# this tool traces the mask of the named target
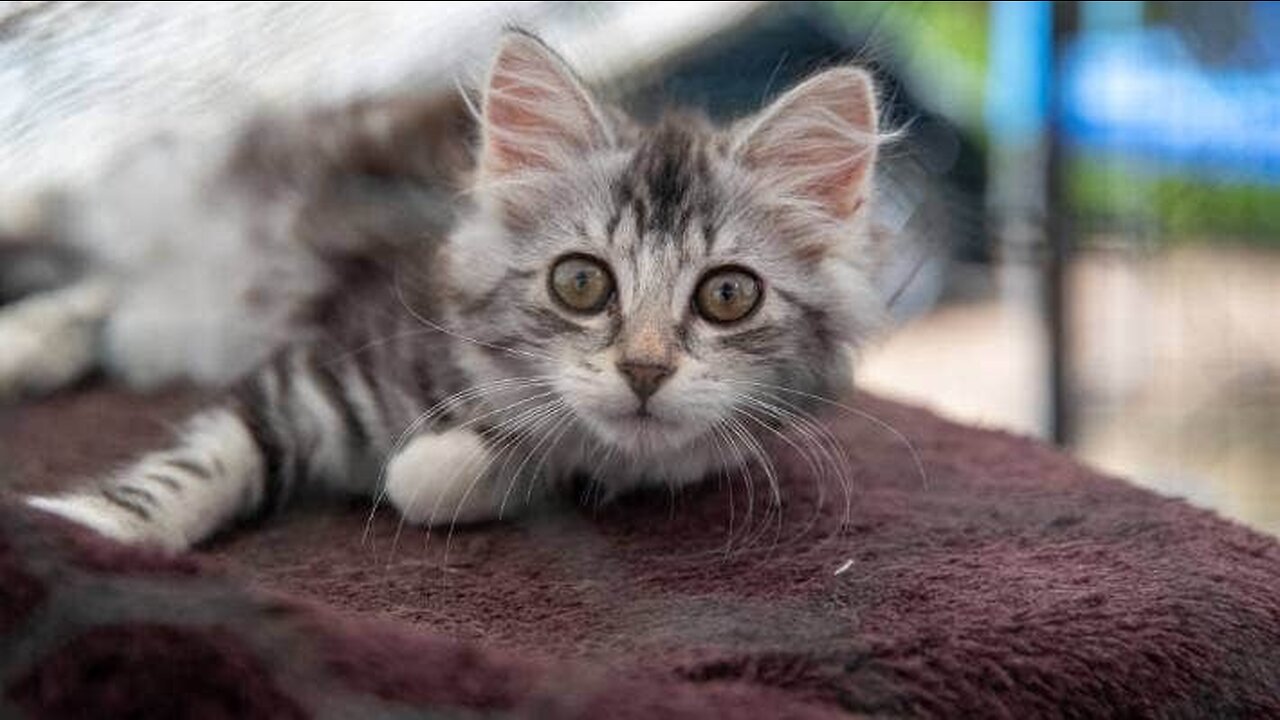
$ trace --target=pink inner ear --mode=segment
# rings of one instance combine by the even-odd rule
[[[551,136],[555,126],[538,109],[553,100],[553,95],[507,74],[495,74],[490,86],[490,98],[485,112],[488,135],[488,159],[492,164],[490,169],[499,172],[531,167],[548,168],[551,160],[536,151],[539,143],[529,142],[541,136]]]
[[[746,143],[746,163],[758,169],[793,194],[816,203],[837,218],[848,218],[862,206],[876,153],[876,126],[874,93],[868,77],[859,70],[837,69],[819,75],[790,92],[769,109]]]
[[[846,137],[823,137],[816,134],[808,137],[803,135],[790,138],[776,146],[765,148],[751,155],[757,166],[772,168],[777,172],[786,174],[792,192],[819,203],[837,218],[847,218],[857,211],[863,202],[864,186],[874,158],[874,145],[852,145]]]
[[[585,149],[592,142],[594,120],[589,99],[559,60],[527,37],[509,41],[500,53],[492,72],[486,94],[482,166],[487,173],[498,175],[520,170],[556,168],[566,153]]]

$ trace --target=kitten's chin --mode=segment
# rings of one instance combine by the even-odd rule
[[[637,459],[668,454],[686,449],[701,436],[686,424],[649,414],[629,413],[602,418],[593,418],[589,424],[600,439]]]

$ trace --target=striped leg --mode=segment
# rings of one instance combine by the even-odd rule
[[[239,520],[268,514],[280,508],[289,497],[309,485],[368,494],[378,474],[370,459],[376,459],[384,434],[373,391],[354,366],[317,364],[304,349],[282,355],[234,391],[228,404],[193,417],[173,448],[145,456],[126,470],[97,484],[62,496],[29,498],[29,504],[87,526],[103,534],[125,542],[157,545],[174,552],[184,550]]]
[[[179,442],[170,450],[147,455],[126,470],[95,485],[60,496],[28,498],[29,505],[62,516],[122,542],[155,545],[174,552],[184,550],[231,522],[243,507],[256,504],[261,493],[264,460],[249,429],[236,413],[223,408],[196,415],[189,423]]]

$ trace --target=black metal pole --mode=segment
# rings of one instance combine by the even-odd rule
[[[1067,40],[1076,32],[1078,3],[1059,0],[1054,2],[1051,46],[1052,76],[1049,85],[1049,116],[1047,126],[1047,140],[1045,218],[1047,253],[1044,264],[1044,302],[1049,350],[1050,417],[1052,438],[1057,444],[1068,445],[1075,439],[1076,419],[1072,381],[1072,352],[1070,332],[1070,286],[1067,275],[1073,247],[1070,209],[1066,194],[1066,162],[1061,123],[1063,115],[1063,84],[1061,76],[1061,51]]]

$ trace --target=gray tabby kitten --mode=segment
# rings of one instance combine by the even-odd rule
[[[862,70],[843,67],[817,74],[750,119],[721,130],[679,114],[642,129],[597,102],[560,58],[531,36],[513,32],[504,39],[484,86],[478,157],[470,188],[446,237],[348,248],[343,261],[362,270],[344,275],[311,307],[273,358],[235,384],[223,403],[193,417],[177,443],[88,488],[28,502],[122,540],[182,551],[241,519],[267,515],[301,492],[321,490],[384,495],[409,522],[435,526],[481,521],[516,512],[543,490],[585,472],[612,494],[648,484],[682,485],[747,461],[753,434],[785,421],[783,414],[745,423],[742,407],[768,399],[804,406],[806,398],[838,396],[850,382],[849,347],[865,337],[879,317],[867,201],[879,137],[874,86]]]

